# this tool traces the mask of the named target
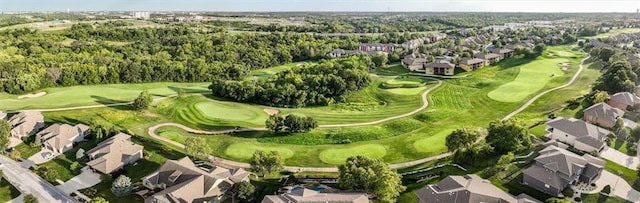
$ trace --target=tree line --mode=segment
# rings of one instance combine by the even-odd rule
[[[375,66],[370,55],[358,55],[347,58],[321,61],[320,64],[297,67],[275,74],[265,81],[261,80],[252,80],[234,81],[219,79],[213,81],[209,88],[214,96],[226,98],[240,102],[247,102],[271,106],[284,107],[301,107],[313,105],[328,105],[335,102],[341,102],[345,100],[350,93],[357,91],[369,85],[371,80],[368,74],[368,68]]]

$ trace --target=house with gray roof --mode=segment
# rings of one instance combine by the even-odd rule
[[[640,103],[640,98],[637,96],[631,93],[627,92],[621,92],[611,95],[607,103],[608,104],[613,107],[621,110],[626,111],[630,108],[628,107],[634,107],[635,105]]]
[[[365,194],[361,193],[336,193],[338,192],[327,193],[323,191],[320,191],[308,189],[301,186],[296,186],[294,187],[289,187],[285,188],[286,190],[283,194],[275,195],[266,195],[260,203],[369,203],[369,199]]]
[[[605,162],[600,159],[587,154],[581,156],[561,148],[554,145],[549,145],[540,151],[540,155],[535,158],[535,163],[530,167],[524,170],[523,175],[523,183],[539,191],[552,195],[556,195],[562,192],[567,186],[580,182],[590,184],[594,182],[599,178],[601,173],[604,168]]]
[[[486,60],[488,61],[488,64],[494,64],[502,60],[502,55],[500,55],[493,53],[486,53],[480,52],[474,54],[474,57]]]
[[[487,61],[483,59],[477,58],[462,58],[459,63],[460,68],[461,68],[467,71],[473,71],[485,66],[486,64],[487,66]]]
[[[450,63],[450,62],[445,60],[441,60],[431,63],[425,63],[424,66],[425,74],[430,75],[454,75],[455,71],[455,65]]]
[[[615,126],[617,118],[622,118],[625,112],[622,110],[615,108],[611,106],[606,103],[599,103],[591,106],[583,111],[584,115],[582,119],[590,123],[602,126],[608,128],[612,128]]]
[[[491,52],[502,56],[502,59],[504,59],[508,58],[512,56],[514,52],[514,50],[505,48],[496,48],[491,50]]]
[[[123,168],[125,165],[132,164],[143,157],[143,146],[134,143],[130,141],[131,135],[120,133],[107,139],[94,148],[85,153],[90,161],[86,164],[92,169],[105,174],[109,174]]]
[[[428,62],[428,61],[425,55],[413,53],[412,54],[405,56],[401,62],[402,66],[406,68],[411,71],[424,71],[424,64]]]
[[[570,118],[558,117],[546,123],[548,127],[547,130],[549,133],[548,137],[551,139],[560,141],[566,143],[575,147],[576,149],[587,152],[599,152],[606,146],[605,139],[611,132],[605,129],[575,118]]]
[[[36,140],[42,143],[43,147],[52,151],[60,154],[64,153],[73,148],[73,144],[84,140],[85,136],[89,134],[90,127],[86,125],[82,124],[78,124],[73,126],[66,124],[54,124],[37,133]]]
[[[416,193],[420,203],[501,203],[535,203],[540,201],[523,194],[516,197],[492,185],[490,181],[481,178],[474,174],[470,174],[462,176],[449,176],[434,185],[429,185],[419,189]]]
[[[147,176],[142,178],[143,185],[153,191],[158,191],[145,199],[145,203],[191,202],[199,203],[208,202],[220,202],[224,200],[227,192],[234,184],[239,182],[248,181],[249,173],[243,169],[231,169],[218,166],[206,170],[196,165],[187,157],[177,160],[168,160],[155,172]]]
[[[20,139],[23,137],[27,137],[32,135],[39,131],[40,129],[44,127],[44,118],[42,114],[37,111],[22,111],[13,116],[9,119],[9,123],[12,125],[12,129],[10,133],[11,136]]]

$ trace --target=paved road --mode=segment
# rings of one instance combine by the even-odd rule
[[[41,202],[53,203],[58,202],[68,203],[75,202],[73,198],[65,194],[57,188],[44,180],[29,170],[21,167],[19,163],[0,154],[0,163],[2,163],[2,170],[5,178],[15,186],[20,192],[27,194],[32,194]]]
[[[552,91],[553,91],[564,88],[571,85],[577,78],[584,68],[583,67],[584,61],[585,61],[591,57],[589,56],[583,59],[582,59],[579,65],[579,69],[574,75],[566,84],[549,89],[538,94],[526,102],[521,106],[520,107],[504,117],[502,120],[506,120],[514,116],[524,110],[528,107],[534,102],[542,96]]]

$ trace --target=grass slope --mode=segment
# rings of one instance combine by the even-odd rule
[[[514,81],[507,83],[488,93],[489,97],[495,100],[505,102],[517,102],[521,101],[544,88],[547,83],[555,77],[559,77],[565,74],[558,65],[560,63],[570,62],[565,58],[551,58],[539,57],[535,60],[526,64],[511,68],[519,68],[520,72]],[[569,55],[573,57],[573,54]]]
[[[0,110],[13,110],[43,108],[56,108],[78,106],[85,105],[108,104],[112,103],[129,102],[136,98],[142,90],[148,90],[152,95],[159,96],[164,96],[175,95],[181,88],[187,93],[206,93],[210,92],[207,88],[209,83],[146,83],[142,84],[121,84],[99,85],[48,88],[38,91],[48,93],[42,97],[32,98],[18,99],[18,95],[12,95],[4,93],[0,93]]]

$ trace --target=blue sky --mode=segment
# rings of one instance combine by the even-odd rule
[[[635,12],[640,6],[640,0],[615,0],[611,1],[601,0],[541,0],[535,1],[527,0],[391,0],[0,0],[0,11],[65,11],[69,9],[73,11],[449,11],[472,12]]]

